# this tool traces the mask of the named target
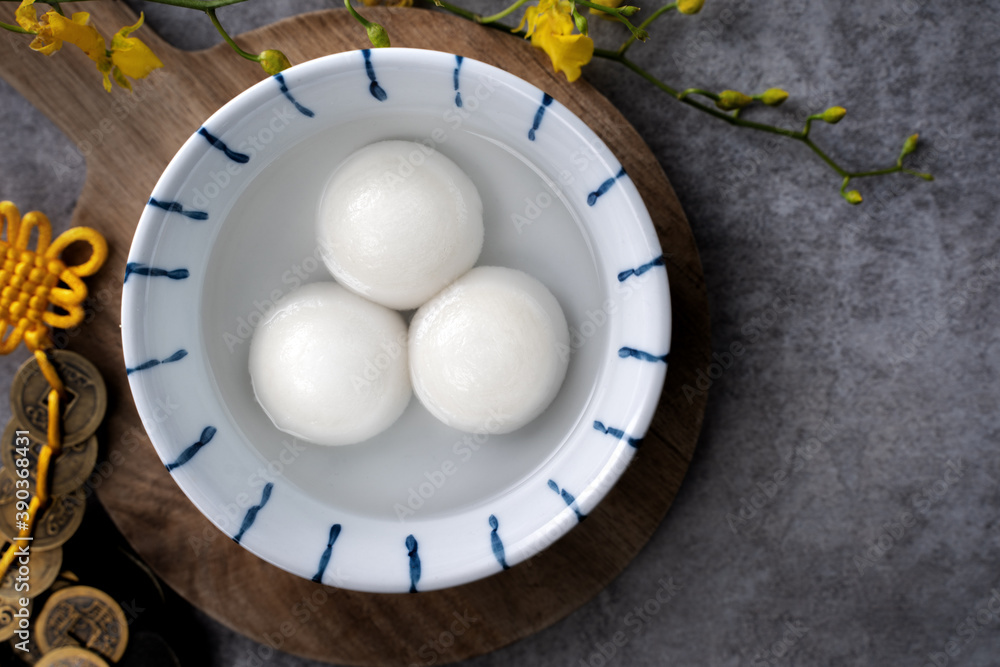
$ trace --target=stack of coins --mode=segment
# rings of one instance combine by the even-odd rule
[[[76,576],[63,569],[63,545],[75,534],[83,519],[87,495],[84,484],[93,471],[98,455],[97,431],[107,408],[106,386],[95,366],[78,354],[59,349],[50,356],[67,390],[62,418],[62,448],[49,467],[51,502],[35,519],[26,578],[14,565],[0,583],[0,640],[18,644],[16,610],[21,609],[20,598],[28,598],[32,611],[30,651],[17,650],[16,654],[30,664],[48,667],[104,667],[121,659],[128,641],[128,622],[122,609],[109,595],[93,587],[78,585]],[[19,369],[11,388],[11,418],[0,439],[0,535],[6,543],[1,553],[10,547],[18,533],[18,501],[25,501],[25,489],[17,487],[17,480],[27,479],[28,500],[36,493],[37,462],[47,436],[49,384],[33,357]],[[28,478],[15,474],[26,467]]]

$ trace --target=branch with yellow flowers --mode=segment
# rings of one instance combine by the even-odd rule
[[[706,0],[676,0],[657,9],[636,26],[630,19],[641,10],[620,0],[542,0],[526,7],[516,29],[500,23],[530,1],[517,0],[501,11],[485,17],[443,0],[432,0],[437,7],[468,20],[529,39],[534,47],[545,50],[557,72],[561,72],[572,82],[581,76],[582,68],[597,57],[620,64],[676,100],[731,125],[782,136],[803,143],[840,177],[840,194],[849,204],[859,204],[864,199],[857,189],[847,189],[852,180],[901,173],[932,181],[934,176],[904,166],[904,159],[917,149],[918,134],[906,138],[894,164],[881,168],[853,171],[846,168],[817,145],[810,134],[814,120],[836,125],[846,116],[846,110],[838,105],[808,116],[802,128],[797,130],[745,119],[740,113],[757,104],[776,108],[788,99],[789,93],[776,87],[751,96],[736,90],[713,91],[700,88],[678,88],[663,82],[626,55],[637,41],[647,41],[652,24],[672,11],[686,16],[699,13]],[[79,47],[93,60],[104,77],[104,87],[110,91],[112,80],[131,91],[130,78],[139,80],[163,65],[140,39],[128,36],[143,24],[142,16],[134,26],[124,27],[113,36],[110,46],[89,23],[89,15],[83,11],[66,18],[61,9],[61,0],[45,2],[54,8],[38,17],[34,0],[21,0],[16,13],[17,25],[0,23],[0,28],[34,36],[30,48],[51,56],[66,41]],[[258,63],[271,76],[290,66],[288,58],[279,50],[269,49],[255,55],[243,49],[225,30],[215,12],[220,7],[241,3],[247,0],[149,0],[158,3],[204,11],[227,44],[241,57]],[[590,14],[621,23],[630,34],[616,50],[596,48],[588,29],[588,21],[581,8],[588,9]],[[352,0],[343,0],[347,9],[365,30],[373,47],[390,47],[389,37],[383,26],[364,17],[352,6]],[[363,0],[365,6],[385,2],[400,5],[411,5],[413,0]]]
[[[931,181],[933,175],[904,167],[903,160],[917,148],[918,134],[913,134],[906,139],[893,165],[882,168],[852,171],[844,167],[816,144],[811,135],[813,121],[836,124],[846,116],[846,108],[836,106],[808,116],[801,131],[740,118],[742,111],[757,103],[772,107],[780,106],[790,95],[780,88],[772,88],[752,96],[735,90],[715,92],[697,88],[678,89],[664,82],[625,55],[636,41],[645,41],[649,35],[647,30],[656,20],[672,11],[690,16],[701,10],[705,0],[679,0],[660,7],[636,27],[627,19],[639,10],[633,6],[609,7],[597,2],[581,0],[540,0],[537,6],[528,7],[518,27],[512,29],[496,22],[524,4],[523,0],[492,16],[484,17],[442,0],[434,0],[435,5],[446,11],[487,26],[511,32],[531,40],[532,45],[545,51],[549,56],[556,71],[562,71],[571,82],[580,76],[581,67],[596,57],[619,63],[674,99],[731,125],[783,136],[803,143],[840,177],[840,194],[849,204],[860,204],[864,199],[857,189],[847,189],[852,180],[898,173],[903,173]],[[624,23],[631,33],[617,50],[597,49],[588,35],[586,18],[579,14],[576,6],[584,6],[608,19]]]
[[[142,15],[134,25],[121,28],[112,38],[109,46],[104,37],[93,27],[89,25],[89,13],[78,12],[69,17],[62,12],[58,2],[50,3],[55,8],[38,17],[34,0],[23,0],[15,13],[16,26],[3,23],[0,27],[15,32],[34,36],[29,48],[49,56],[60,50],[65,42],[73,44],[81,49],[92,60],[103,77],[104,88],[110,92],[112,88],[112,80],[124,89],[131,90],[130,79],[140,79],[164,65],[140,39],[129,36],[143,25],[144,19]]]

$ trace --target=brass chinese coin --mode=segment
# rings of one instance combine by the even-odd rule
[[[16,481],[18,468],[16,461],[25,452],[28,463],[30,491],[34,494],[38,457],[44,445],[47,435],[45,431],[32,430],[19,424],[15,419],[7,423],[0,442],[0,503],[10,499],[4,493],[6,486],[4,478]],[[64,494],[83,484],[92,472],[97,460],[99,444],[95,435],[73,446],[63,446],[60,453],[51,464],[51,493],[55,495]]]
[[[0,602],[7,600],[16,600],[22,597],[33,598],[50,588],[58,576],[63,558],[62,548],[57,548],[46,551],[37,551],[29,546],[27,555],[15,558],[0,584]],[[0,551],[0,555],[10,548],[17,550],[23,549],[22,545],[31,545],[30,541],[18,542],[13,546],[8,546]]]
[[[0,641],[5,641],[12,638],[19,626],[20,617],[16,615],[23,613],[22,609],[27,609],[28,619],[31,619],[31,612],[33,605],[33,601],[29,599],[27,607],[22,608],[18,600],[12,599],[9,600],[0,598]]]
[[[81,648],[66,646],[54,650],[46,654],[36,663],[37,667],[108,667],[107,662],[93,652]]]
[[[128,639],[128,626],[126,617],[120,606],[107,594],[95,588],[84,586],[73,586],[53,593],[46,602],[35,624],[35,631],[40,649],[47,656],[50,651],[63,646],[82,647],[111,662],[117,662],[125,652]]]
[[[15,479],[13,475],[9,474],[5,466],[0,461],[0,505],[16,499],[16,490]]]
[[[82,485],[91,474],[98,458],[98,439],[93,435],[86,440],[71,446],[63,446],[60,453],[50,464],[50,494],[55,495],[65,494]],[[28,429],[11,420],[4,431],[0,443],[0,458],[3,474],[13,479],[17,473],[16,458],[20,457],[21,450],[27,454],[29,475],[29,491],[34,496],[36,482],[38,457],[45,443],[47,432]],[[19,431],[27,434],[20,436],[16,435]],[[0,502],[7,502],[1,495]],[[0,481],[0,492],[4,488]]]
[[[33,531],[32,551],[39,552],[61,546],[76,532],[82,521],[86,503],[86,496],[83,488],[79,487],[67,494],[53,497],[48,507],[36,517]],[[21,527],[23,514],[19,512],[16,501],[0,505],[0,533],[9,541],[18,534]]]
[[[56,350],[51,353],[52,362],[65,386],[67,395],[63,407],[62,424],[64,448],[84,442],[93,434],[103,419],[107,406],[107,394],[105,384],[97,369],[90,361],[78,354],[63,350]],[[11,391],[11,410],[15,421],[26,426],[40,437],[48,430],[48,398],[50,387],[35,358],[31,358],[20,367],[13,381]]]

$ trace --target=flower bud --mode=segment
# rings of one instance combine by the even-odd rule
[[[619,8],[619,13],[624,16],[630,17],[640,11],[640,7],[628,5]]]
[[[835,124],[844,118],[847,112],[845,108],[838,106],[827,108],[819,117],[824,121],[830,124]]]
[[[678,0],[677,5],[677,9],[679,13],[690,15],[698,13],[703,7],[705,0]]]
[[[366,28],[369,40],[373,47],[377,48],[390,47],[390,40],[387,32],[383,26],[372,21],[368,27]]]
[[[900,159],[914,152],[917,146],[919,134],[915,134],[907,138],[900,154]]]
[[[268,75],[274,75],[292,66],[288,59],[281,51],[273,49],[269,49],[259,53],[259,62],[261,66]]]
[[[577,30],[583,35],[588,35],[588,23],[586,17],[574,9],[572,13],[573,19]]]
[[[753,102],[752,98],[738,91],[732,90],[726,90],[719,93],[719,98],[715,103],[717,107],[726,111],[743,108],[749,105]]]
[[[756,97],[766,105],[774,107],[781,105],[789,96],[789,93],[779,88],[770,88]]]
[[[862,203],[863,199],[859,191],[855,190],[851,190],[844,193],[844,197],[849,204],[856,205]]]

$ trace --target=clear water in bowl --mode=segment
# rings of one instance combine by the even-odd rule
[[[271,302],[308,282],[332,280],[319,257],[313,230],[319,201],[329,176],[343,159],[366,144],[385,139],[427,140],[442,124],[440,118],[411,116],[346,124],[299,143],[269,164],[245,189],[220,228],[209,266],[202,303],[203,336],[216,386],[233,424],[273,476],[281,476],[332,508],[374,518],[415,521],[480,505],[523,482],[562,445],[593,395],[607,341],[606,327],[599,326],[606,296],[598,278],[594,254],[574,209],[559,197],[553,175],[542,175],[531,163],[493,140],[461,129],[451,129],[435,148],[456,162],[475,182],[483,199],[486,234],[480,265],[500,265],[524,270],[545,283],[561,303],[571,328],[573,350],[566,380],[550,409],[526,427],[507,435],[466,434],[444,426],[428,413],[414,396],[402,417],[390,429],[366,442],[346,447],[324,447],[298,441],[276,429],[255,401],[247,368],[249,335]]]

